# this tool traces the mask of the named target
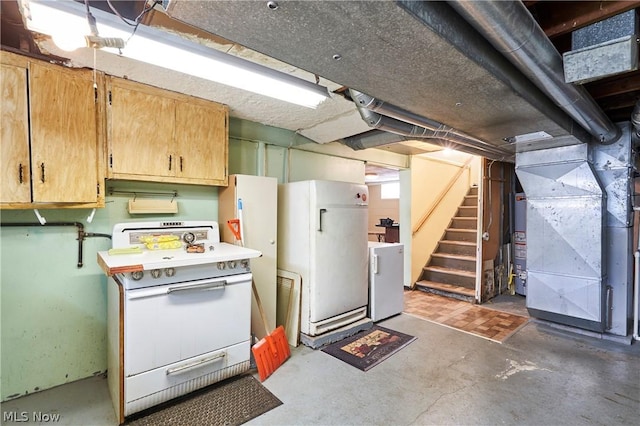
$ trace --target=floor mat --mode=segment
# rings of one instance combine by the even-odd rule
[[[403,348],[416,339],[416,337],[378,326],[374,326],[371,328],[360,332],[354,335],[325,347],[321,350],[361,370],[366,371],[377,365]]]
[[[420,291],[416,290],[405,292],[404,307],[404,312],[411,315],[500,343],[502,343],[528,322],[529,318],[522,316],[481,307],[470,303]]]
[[[191,394],[136,415],[136,419],[126,422],[127,426],[190,425],[240,425],[282,404],[282,402],[277,398],[249,373],[223,381]]]

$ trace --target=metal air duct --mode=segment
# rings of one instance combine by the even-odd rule
[[[526,226],[527,232],[527,307],[531,316],[599,332],[604,331],[607,325],[605,285],[606,265],[603,256],[605,246],[604,233],[606,197],[598,179],[594,173],[587,144],[518,153],[516,157],[516,172],[527,196]]]
[[[564,76],[562,58],[558,52],[521,1],[461,1],[448,1],[451,6],[502,53],[524,74],[575,120],[600,142],[606,144],[615,142],[620,137],[620,130],[602,111],[582,86],[575,86],[564,82]]]
[[[362,118],[371,127],[412,139],[428,139],[432,143],[469,153],[501,161],[509,159],[512,154],[472,137],[436,121],[416,115],[393,105],[385,103],[363,93],[350,89],[350,94],[355,103]],[[377,135],[375,137],[349,138],[345,143],[354,149],[361,149],[394,143],[400,141],[381,137]],[[379,111],[385,115],[379,114],[373,111]]]

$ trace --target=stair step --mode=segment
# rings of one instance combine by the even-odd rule
[[[451,228],[447,228],[445,234],[445,239],[450,240],[458,241],[475,242],[477,238],[477,229],[465,229]]]
[[[459,206],[458,209],[456,216],[459,217],[472,217],[477,218],[477,206]]]
[[[421,290],[436,294],[468,301],[473,302],[475,295],[475,290],[463,287],[435,282],[426,280],[423,280],[416,282],[416,286]]]
[[[475,288],[475,270],[474,272],[457,269],[446,268],[437,266],[425,266],[419,279],[455,285],[468,288]]]
[[[463,206],[472,206],[477,207],[478,199],[478,195],[466,195],[463,200],[462,205]]]
[[[477,186],[473,186],[472,188],[471,186],[467,195],[478,195],[478,188]]]
[[[450,227],[460,229],[472,229],[477,230],[477,217],[459,217],[457,216],[452,219]]]
[[[476,260],[475,256],[445,253],[433,253],[430,261],[429,266],[434,266],[472,272],[475,272],[476,268]]]
[[[426,270],[440,273],[453,275],[458,276],[473,278],[475,279],[475,270],[474,272],[462,270],[449,268],[434,266],[427,266],[422,269]]]
[[[474,256],[476,255],[476,242],[457,241],[445,240],[441,240],[438,245],[436,252],[439,253],[457,254],[461,255]]]

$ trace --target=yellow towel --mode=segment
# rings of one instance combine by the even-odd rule
[[[160,243],[172,241],[176,241],[180,239],[179,236],[173,235],[155,235],[151,236],[141,236],[139,239],[140,242],[145,244],[156,243]]]
[[[183,247],[182,246],[182,242],[180,241],[167,241],[163,242],[147,243],[144,245],[150,250],[151,250],[174,249]]]

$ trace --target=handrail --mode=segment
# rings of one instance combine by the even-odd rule
[[[443,189],[436,200],[432,204],[429,209],[422,217],[412,231],[412,236],[414,236],[422,227],[429,218],[430,216],[440,203],[445,196],[457,181],[463,172],[468,169],[474,157],[471,157],[462,165],[456,174],[450,180],[446,188]]]

